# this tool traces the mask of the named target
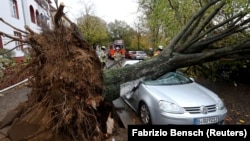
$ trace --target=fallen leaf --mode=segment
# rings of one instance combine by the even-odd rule
[[[227,116],[225,120],[228,121],[232,121],[232,118],[228,116]]]
[[[243,120],[239,120],[240,123],[245,123],[245,121]]]

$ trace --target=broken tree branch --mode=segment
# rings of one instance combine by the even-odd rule
[[[60,3],[60,5],[54,17],[54,19],[56,27],[59,27],[60,23],[60,21],[63,15],[64,15],[63,10],[65,5],[63,4],[65,3]]]

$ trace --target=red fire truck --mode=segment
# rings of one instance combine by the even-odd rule
[[[124,40],[120,39],[118,40],[116,40],[110,44],[108,52],[108,57],[112,59],[113,59],[113,56],[115,52],[117,47],[121,48],[120,49],[121,54],[124,56],[125,56],[125,52],[126,52],[124,44]]]

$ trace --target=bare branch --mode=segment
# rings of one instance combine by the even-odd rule
[[[4,20],[0,17],[0,21],[1,21],[5,24],[16,30],[25,34],[29,34],[27,32],[17,28],[12,25]]]
[[[16,46],[13,48],[4,52],[0,53],[0,55],[3,55],[9,53],[15,49],[21,46],[28,45],[26,44],[23,44]]]
[[[185,49],[185,53],[197,52],[201,51],[207,47],[207,45],[211,43],[222,39],[233,34],[243,31],[246,27],[242,28],[239,27],[242,27],[249,22],[250,19],[245,19],[244,22],[240,23],[241,24],[236,25],[237,22],[235,21],[238,21],[243,18],[247,14],[245,13],[238,13],[230,18],[206,30],[206,31],[199,35],[195,35],[199,37],[197,37],[191,41],[186,42],[186,44],[183,44],[183,46],[179,48],[178,52],[183,52]],[[204,39],[203,41],[197,42],[201,39],[204,38],[205,35],[207,35],[213,31],[217,29],[230,22],[230,21],[234,21],[235,23],[234,25],[233,23],[229,26],[227,26],[228,28],[220,32],[216,32],[217,34],[217,36],[214,32],[213,36],[209,36],[211,37]]]
[[[32,35],[36,33],[29,27],[30,26],[25,25],[25,29],[31,33],[29,34],[33,34]]]
[[[210,33],[216,29],[217,29],[228,23],[230,21],[232,21],[236,19],[237,18],[239,19],[235,21],[237,21],[243,18],[246,14],[244,13],[245,14],[241,13],[239,13],[234,16],[226,20],[225,20],[222,22],[214,26],[207,30],[202,34],[196,38],[196,39],[192,41],[193,43],[198,41],[200,39],[206,35]],[[235,24],[233,24],[228,28],[232,29],[236,27],[237,26],[232,26]],[[221,32],[221,34],[223,34],[226,32]],[[228,30],[223,30],[226,31],[230,31]]]
[[[194,34],[199,35],[205,28],[209,23],[211,23],[212,20],[220,10],[220,9],[227,3],[223,2],[219,4],[209,16],[207,16],[199,28],[196,29],[196,33],[195,31]],[[196,35],[195,39],[197,37]],[[194,39],[193,37],[192,39]]]
[[[193,42],[194,40],[197,41],[205,36],[207,34],[203,34],[203,36],[198,36],[199,38],[198,37],[197,39],[197,35],[201,35],[200,34],[211,21],[214,17],[225,4],[225,2],[223,2],[219,4],[209,16],[204,19],[206,20],[204,20],[200,23],[198,23],[202,25],[201,26],[197,26],[196,28],[187,41],[184,42],[186,43],[182,45],[182,49],[180,51],[186,50],[185,49],[189,46],[190,46],[195,42]],[[196,24],[194,27],[195,29]]]
[[[199,25],[202,18],[202,16],[198,18],[197,18],[196,22],[184,33],[182,39],[181,40],[182,42],[181,43],[183,43],[188,39],[186,38],[191,38],[189,37],[192,33],[197,27]],[[184,45],[182,44],[182,48],[183,47],[187,45]]]
[[[166,50],[162,51],[164,52],[164,54],[168,55],[166,54],[171,54],[173,49],[174,49],[175,46],[183,36],[184,35],[183,33],[187,32],[189,28],[190,28],[194,21],[200,17],[201,14],[202,16],[204,12],[205,13],[207,9],[214,5],[216,3],[220,1],[220,0],[216,1],[212,1],[205,6],[190,19],[189,21],[182,29],[168,45]]]
[[[229,47],[227,47],[216,49],[211,50],[204,52],[195,53],[191,54],[181,54],[175,53],[173,61],[174,60],[178,62],[178,60],[181,61],[185,61],[185,63],[184,63],[179,64],[183,66],[180,67],[184,67],[194,65],[198,63],[196,62],[201,62],[199,63],[206,62],[216,60],[221,58],[222,57],[223,57],[237,53],[245,53],[250,51],[249,47],[250,45],[250,44],[249,40],[245,40],[240,43]]]
[[[0,34],[7,37],[16,41],[27,43],[29,43],[27,41],[23,40],[18,37],[10,35],[6,33],[0,31]]]

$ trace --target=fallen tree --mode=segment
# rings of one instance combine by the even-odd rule
[[[240,12],[216,24],[211,22],[222,9],[226,2],[221,0],[210,1],[196,14],[163,51],[160,55],[132,66],[121,68],[102,71],[100,62],[94,51],[88,44],[73,22],[70,27],[65,27],[60,21],[62,15],[63,5],[59,8],[55,18],[55,30],[46,29],[41,34],[37,34],[27,27],[26,28],[28,32],[22,32],[27,34],[27,38],[24,42],[30,44],[32,48],[31,55],[33,60],[25,69],[33,72],[33,78],[30,80],[32,91],[24,111],[18,119],[16,119],[9,130],[10,138],[15,139],[37,140],[43,139],[45,134],[50,139],[54,138],[68,140],[103,140],[107,132],[105,123],[110,114],[109,105],[106,105],[105,101],[112,101],[120,96],[120,85],[127,82],[137,80],[146,77],[154,78],[167,72],[177,69],[212,61],[235,54],[235,58],[247,58],[250,46],[249,38],[242,38],[237,42],[228,43],[226,47],[215,43],[225,38],[232,36],[236,38],[241,32],[243,37],[247,37],[247,31],[249,19],[246,12]],[[19,136],[18,139],[12,133],[24,126],[29,127],[29,134]],[[19,39],[6,34],[6,36],[18,41]]]
[[[232,58],[235,60],[249,59],[250,46],[249,29],[249,23],[250,19],[249,14],[249,7],[243,5],[236,5],[240,7],[237,12],[233,7],[229,8],[232,12],[227,16],[223,15],[224,11],[223,7],[230,5],[230,1],[220,0],[207,1],[207,2],[187,23],[171,41],[165,49],[161,53],[161,54],[146,61],[136,64],[136,66],[110,70],[104,72],[104,88],[103,95],[108,100],[112,100],[118,98],[120,93],[120,85],[124,83],[146,77],[151,77],[153,78],[161,75],[167,72],[181,68],[185,68],[196,65],[202,65],[203,63],[215,61],[224,58]]]

